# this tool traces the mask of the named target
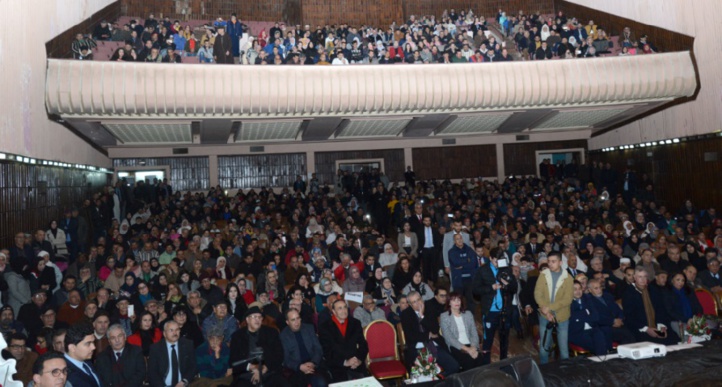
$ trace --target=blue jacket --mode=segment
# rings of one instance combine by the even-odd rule
[[[599,315],[588,295],[584,295],[580,300],[573,300],[571,306],[571,316],[569,322],[569,328],[568,332],[570,337],[574,335],[580,335],[584,333],[585,329],[585,324],[588,324],[593,329],[598,327],[599,321]]]
[[[600,327],[611,327],[613,324],[616,318],[624,319],[624,314],[619,305],[615,302],[614,297],[605,291],[602,295],[603,302],[591,295],[589,296],[591,303],[597,311],[599,316],[598,323]]]
[[[478,267],[478,261],[476,253],[469,245],[465,244],[460,248],[455,245],[449,250],[448,255],[452,287],[456,289],[461,289],[463,286],[463,281],[466,280],[471,281]]]

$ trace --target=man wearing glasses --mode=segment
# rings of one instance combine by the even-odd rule
[[[33,366],[33,374],[32,378],[34,387],[57,387],[66,385],[68,369],[67,364],[62,354],[51,351],[39,357]]]
[[[281,386],[290,386],[281,374],[283,359],[283,351],[278,331],[273,328],[262,325],[263,313],[259,307],[254,305],[249,308],[245,314],[246,327],[238,330],[232,335],[230,345],[230,366],[233,368],[234,386],[250,386],[262,383],[266,385]]]
[[[32,380],[33,372],[33,366],[38,357],[38,354],[27,349],[27,337],[21,333],[13,333],[9,338],[9,343],[8,348],[13,357],[16,361],[16,368],[17,372],[15,375],[15,380],[21,381],[25,386]]]

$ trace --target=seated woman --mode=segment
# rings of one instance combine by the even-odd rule
[[[388,277],[392,278],[392,281],[396,289],[404,289],[412,280],[413,276],[413,272],[409,258],[404,255],[398,259],[399,260],[394,270],[392,275],[388,275]]]
[[[448,302],[446,306],[446,312],[442,313],[440,317],[440,329],[447,345],[450,349],[451,354],[464,371],[483,365],[479,342],[479,338],[473,315],[471,311],[466,310],[465,299],[459,293],[453,292],[449,296]]]
[[[568,336],[569,343],[583,348],[598,356],[607,355],[607,349],[606,338],[602,330],[598,328],[599,315],[596,309],[584,292],[582,284],[578,281],[574,281],[573,300],[571,306],[571,317],[569,321]]]
[[[671,319],[670,327],[678,336],[683,337],[683,333],[693,316],[703,314],[703,309],[693,290],[686,285],[686,276],[682,273],[675,273],[670,281],[671,289],[665,291],[663,296],[665,309]]]
[[[372,275],[366,280],[365,291],[366,293],[373,294],[376,290],[381,285],[381,281],[385,278],[383,269],[381,267],[377,267],[374,271]]]
[[[394,277],[395,266],[399,260],[399,256],[395,253],[391,244],[385,243],[383,252],[379,254],[379,263],[387,273],[389,277]]]
[[[417,291],[421,296],[424,302],[434,297],[434,292],[424,280],[422,274],[420,270],[416,269],[413,274],[412,280],[404,287],[401,293],[405,295],[412,291]]]
[[[248,308],[244,298],[241,296],[239,288],[236,283],[231,282],[227,284],[225,291],[226,300],[229,308],[228,313],[233,316],[239,321],[243,321],[245,318],[245,313]]]
[[[300,274],[297,278],[295,282],[295,286],[297,286],[302,289],[303,294],[304,302],[310,305],[316,294],[310,281],[308,274]]]
[[[364,292],[366,283],[362,277],[361,279],[360,271],[357,266],[352,266],[348,269],[349,277],[343,282],[342,288],[345,293],[352,292]]]
[[[162,337],[162,333],[156,326],[155,318],[152,313],[143,310],[135,321],[134,333],[127,339],[128,344],[137,346],[142,348],[143,354],[146,358],[148,356],[151,345],[159,341]]]

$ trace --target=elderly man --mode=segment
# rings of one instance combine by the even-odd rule
[[[84,316],[85,302],[81,298],[80,292],[76,289],[69,291],[67,301],[60,306],[57,317],[58,321],[66,323],[69,325],[73,325],[81,321]]]
[[[718,259],[712,255],[712,258],[708,258],[707,263],[707,270],[703,271],[698,275],[701,282],[706,288],[715,293],[722,291],[722,273],[720,273],[720,263]]]
[[[209,340],[209,332],[214,329],[218,329],[223,332],[224,344],[228,344],[232,336],[238,328],[239,324],[238,320],[233,316],[228,314],[228,303],[223,299],[216,301],[213,305],[213,314],[209,316],[203,321],[202,330],[206,340]]]
[[[377,320],[386,320],[384,311],[376,307],[376,303],[372,295],[365,295],[363,298],[363,308],[356,307],[352,316],[361,323],[362,329],[369,325],[372,321]]]
[[[117,386],[121,387],[141,386],[146,376],[146,366],[145,361],[142,355],[142,350],[139,346],[127,345],[126,340],[126,335],[122,326],[116,324],[107,328],[107,338],[108,344],[104,350],[97,356],[95,363],[102,386]]]
[[[283,357],[282,346],[277,329],[262,325],[263,313],[259,307],[253,306],[247,310],[245,317],[247,326],[236,331],[231,338],[230,351],[231,349],[230,361],[233,371],[234,386],[252,386],[257,384],[262,380],[263,384],[278,386],[288,386],[287,381],[281,376]],[[259,361],[260,355],[262,353],[262,362]]]
[[[9,335],[8,346],[9,351],[14,359],[16,360],[16,372],[14,379],[21,382],[26,385],[32,380],[33,371],[32,373],[33,365],[38,358],[38,354],[29,350],[27,347],[27,337],[21,333],[14,333]]]
[[[598,325],[604,334],[606,339],[607,349],[611,351],[613,342],[620,344],[634,343],[635,339],[631,332],[624,326],[624,313],[610,293],[604,292],[601,279],[590,279],[587,285],[589,292],[589,296],[591,303],[598,313],[599,317],[598,321]]]
[[[367,372],[363,362],[368,354],[368,346],[359,321],[348,316],[348,306],[344,300],[336,299],[330,307],[333,316],[319,327],[319,339],[322,346],[326,363],[332,376],[333,382],[338,382],[356,379],[366,376]]]
[[[293,386],[298,387],[305,387],[309,385],[316,387],[324,387],[328,385],[327,372],[322,368],[323,351],[319,340],[315,333],[313,325],[302,323],[301,317],[297,310],[293,309],[289,309],[285,314],[287,327],[280,333],[280,339],[283,344],[284,356],[284,367],[293,373],[292,382]]]
[[[197,383],[210,386],[229,385],[232,383],[232,369],[229,365],[230,351],[229,347],[224,339],[224,333],[222,329],[215,327],[208,332],[206,341],[196,348],[195,354],[200,378]]]
[[[107,312],[103,310],[98,310],[95,314],[92,319],[92,324],[94,331],[95,340],[94,342],[96,349],[92,359],[96,359],[99,354],[102,353],[109,344],[107,333],[110,321],[109,316]]]
[[[672,345],[678,342],[679,338],[675,332],[667,328],[671,325],[669,319],[665,311],[663,301],[661,295],[655,289],[648,286],[649,279],[647,271],[641,265],[634,270],[634,283],[626,289],[622,299],[625,316],[625,324],[630,330],[638,342],[643,341],[650,341],[667,345]]]
[[[180,327],[175,321],[170,320],[164,323],[163,330],[163,339],[151,346],[148,363],[148,380],[151,386],[174,386],[183,385],[187,386],[190,382],[197,374],[196,358],[194,353],[193,342],[189,340],[180,337]]]

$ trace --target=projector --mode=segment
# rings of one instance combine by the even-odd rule
[[[663,345],[650,342],[641,342],[637,343],[623,345],[619,345],[617,349],[619,356],[623,358],[628,358],[636,360],[657,357],[664,357],[667,352],[666,347]]]

